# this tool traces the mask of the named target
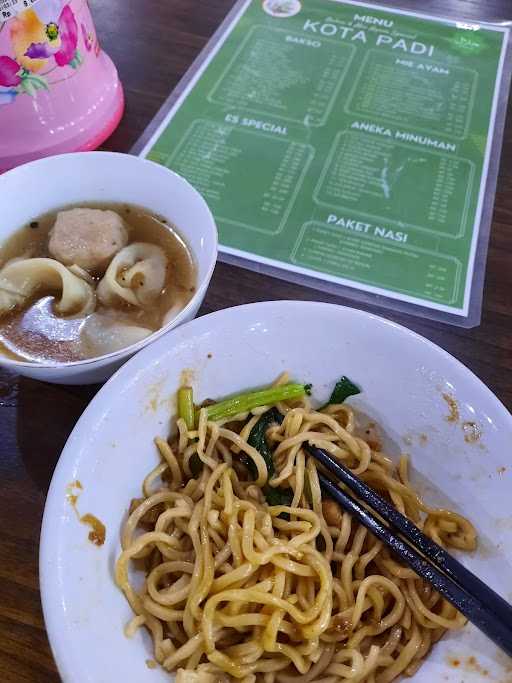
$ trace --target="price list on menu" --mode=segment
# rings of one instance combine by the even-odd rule
[[[142,154],[182,174],[202,193],[217,220],[222,251],[245,259],[454,314],[466,316],[488,169],[497,98],[507,39],[507,29],[497,26],[480,26],[334,0],[252,0],[241,4],[222,34],[145,145]]]

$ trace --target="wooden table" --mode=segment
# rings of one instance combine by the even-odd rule
[[[38,551],[40,526],[46,492],[60,452],[77,419],[99,387],[58,387],[24,379],[0,370],[0,678],[2,682],[55,683],[59,680],[45,633],[38,586]],[[230,0],[91,0],[98,31],[104,47],[118,66],[127,97],[127,110],[121,125],[104,147],[113,150],[128,151],[234,3]],[[410,317],[384,313],[390,318],[406,325],[439,344],[472,369],[510,409],[512,405],[512,132],[510,124],[506,131],[489,254],[482,324],[468,331]],[[351,305],[351,302],[219,263],[201,314],[238,304],[273,299],[325,300]],[[494,20],[512,18],[511,0],[424,0],[422,10],[458,12],[462,17]],[[404,6],[418,8],[419,2],[409,0]]]

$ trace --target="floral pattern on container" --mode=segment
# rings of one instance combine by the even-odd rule
[[[7,31],[10,54],[3,54],[0,47],[0,106],[11,104],[19,96],[37,97],[38,91],[50,89],[53,82],[59,82],[70,77],[80,68],[87,53],[92,53],[97,57],[100,51],[94,28],[77,19],[72,0],[39,0],[36,6],[21,12],[16,16],[0,25],[0,39],[3,31]],[[5,42],[0,40],[0,45],[5,49]]]

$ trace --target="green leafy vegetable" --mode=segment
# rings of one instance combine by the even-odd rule
[[[253,479],[257,479],[257,469],[255,465],[253,460],[245,453],[241,453],[239,457],[240,462],[248,469]]]
[[[274,488],[271,487],[267,484],[263,489],[264,494],[268,504],[271,506],[275,506],[279,505],[290,506],[293,499],[293,490],[290,488],[282,488],[278,487]]]
[[[178,413],[180,418],[184,419],[188,429],[190,430],[194,429],[195,417],[193,399],[193,391],[191,387],[181,387],[178,391]]]
[[[273,477],[275,472],[273,457],[266,438],[266,432],[271,425],[276,423],[281,424],[283,420],[283,416],[276,408],[272,408],[261,416],[252,429],[247,440],[248,444],[256,449],[263,457],[267,466],[268,476],[269,479]],[[253,461],[249,458],[251,463],[253,476],[257,477],[256,469]]]
[[[311,385],[298,384],[290,383],[291,384],[277,386],[262,390],[244,393],[206,407],[208,419],[212,421],[223,420],[265,405],[271,405],[281,401],[296,399],[310,393],[311,389]],[[196,409],[196,421],[198,418],[200,409]]]
[[[281,424],[283,420],[283,416],[276,408],[272,408],[261,416],[252,429],[247,440],[248,443],[257,450],[263,457],[267,467],[268,479],[272,478],[275,472],[273,457],[266,436],[266,432],[271,425],[276,423]],[[274,488],[266,484],[262,489],[268,504],[272,506],[281,505],[290,505],[293,499],[293,491],[289,488]],[[255,480],[257,477],[257,471],[253,460],[244,454],[241,459],[243,463],[247,466]],[[280,517],[287,517],[284,513]]]
[[[327,403],[323,408],[327,407],[328,405],[341,404],[350,396],[356,395],[361,393],[361,389],[345,376],[343,376],[336,384]]]

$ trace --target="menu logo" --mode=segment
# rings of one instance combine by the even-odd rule
[[[262,5],[265,12],[271,16],[281,18],[285,18],[293,16],[297,14],[301,11],[302,7],[300,0],[264,0]]]

